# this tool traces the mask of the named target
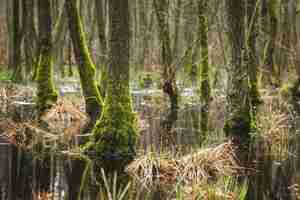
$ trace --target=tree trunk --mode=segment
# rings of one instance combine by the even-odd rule
[[[12,46],[13,50],[12,51],[13,55],[12,66],[13,70],[12,81],[15,82],[20,82],[23,80],[21,64],[21,37],[20,18],[20,1],[18,0],[13,0],[12,3],[12,28],[12,41],[13,45]]]
[[[208,25],[206,13],[205,14],[208,4],[207,6],[207,1],[203,0],[199,0],[198,4],[199,20],[199,28],[200,36],[199,34],[200,39],[201,57],[201,62],[199,67],[200,69],[200,88],[201,112],[201,116],[200,133],[199,140],[201,144],[206,138],[208,130],[209,114],[209,105],[211,96],[210,93],[211,88],[210,87],[209,67],[209,63],[208,34]]]
[[[53,48],[52,41],[52,31],[51,8],[51,1],[49,0],[43,1],[38,1],[39,29],[39,37],[40,57],[39,64],[37,70],[37,79],[36,77],[37,85],[38,106],[39,114],[41,115],[55,103],[57,99],[57,93],[54,88],[53,81],[53,71],[52,48]]]
[[[278,86],[280,81],[278,79],[278,73],[276,69],[276,64],[274,59],[274,55],[276,46],[277,34],[278,25],[277,6],[277,0],[269,0],[268,5],[268,11],[270,18],[270,29],[268,37],[269,38],[267,48],[266,46],[265,66],[265,71],[264,76],[268,85],[272,85],[276,87]]]
[[[260,98],[258,88],[257,72],[258,70],[258,60],[257,55],[256,42],[258,31],[257,27],[258,15],[258,1],[256,0],[247,0],[247,15],[246,22],[247,20],[246,26],[247,24],[246,31],[247,31],[246,38],[246,42],[247,42],[246,46],[247,56],[248,60],[246,60],[249,71],[250,85],[250,93],[251,105],[254,109],[260,102]]]
[[[231,51],[231,59],[229,77],[227,96],[227,113],[226,120],[224,128],[225,134],[234,138],[243,140],[248,139],[251,128],[251,119],[250,108],[249,95],[248,74],[248,70],[243,61],[246,54],[244,49],[245,47],[245,31],[244,27],[245,11],[245,5],[243,0],[234,1],[230,0],[226,0],[226,10],[228,18],[228,40],[230,45]]]
[[[86,43],[85,35],[83,29],[83,27],[79,13],[79,12],[76,6],[76,1],[72,0],[66,0],[65,4],[69,21],[69,30],[70,36],[72,40],[74,53],[78,66],[81,84],[86,105],[86,111],[90,118],[92,122],[88,125],[87,129],[91,128],[101,114],[102,110],[103,103],[95,80],[95,67],[93,63],[89,52]]]
[[[172,66],[172,54],[170,36],[168,21],[167,13],[168,13],[168,0],[154,0],[154,6],[158,23],[159,29],[159,36],[160,42],[162,46],[162,53],[163,75],[163,92],[168,95],[170,102],[170,112],[163,123],[163,133],[162,140],[163,146],[168,146],[174,143],[174,139],[172,135],[170,135],[172,131],[174,125],[177,120],[178,114],[178,91],[176,83],[176,70],[174,66]]]
[[[27,0],[22,2],[24,4],[23,6],[24,10],[23,8],[24,32],[24,52],[25,56],[26,74],[30,76],[31,78],[31,72],[33,71],[35,62],[36,60],[35,56],[36,54],[36,42],[37,38],[36,33],[34,22],[35,15],[34,12],[35,5],[33,0]]]
[[[64,60],[64,47],[67,41],[68,22],[66,9],[65,2],[63,2],[60,13],[58,7],[57,10],[57,17],[56,24],[54,28],[54,42],[53,40],[54,46],[54,54],[55,59],[54,61],[55,63],[58,67],[61,73],[62,78],[64,78],[66,74],[66,68]]]
[[[173,56],[176,57],[179,55],[179,37],[181,21],[182,5],[182,0],[177,0],[176,6],[175,10],[176,8],[175,15],[175,32],[174,39],[173,52]]]
[[[100,65],[101,75],[100,90],[102,97],[105,97],[107,85],[108,62],[107,55],[107,45],[106,30],[105,11],[105,1],[101,0],[95,0],[95,14],[97,18],[98,32],[98,36],[100,47]]]
[[[99,159],[100,166],[110,173],[115,170],[121,172],[123,172],[125,165],[132,161],[135,155],[135,148],[137,133],[137,129],[136,118],[132,108],[130,91],[129,86],[129,56],[130,48],[129,44],[130,36],[129,11],[129,0],[110,0],[109,4],[110,36],[109,69],[107,81],[107,92],[104,109],[102,117],[98,120],[93,132],[93,140],[94,142],[90,147],[95,150]]]
[[[283,12],[282,23],[282,32],[280,46],[280,64],[278,68],[279,72],[278,75],[280,79],[281,81],[281,79],[284,74],[285,73],[289,71],[290,62],[291,46],[291,36],[292,30],[291,30],[290,11],[290,0],[282,0],[281,3],[282,8]],[[291,0],[293,1],[295,0]]]
[[[299,41],[297,31],[297,3],[295,0],[292,5],[292,15],[291,19],[292,19],[291,23],[293,28],[293,32],[291,42],[293,50],[293,63],[295,68],[296,74],[296,80],[294,81],[292,86],[291,89],[292,103],[295,109],[299,114],[300,112],[300,107],[298,102],[300,101],[300,94],[299,90],[300,86],[300,62]]]

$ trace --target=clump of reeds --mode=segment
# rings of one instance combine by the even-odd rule
[[[180,183],[187,185],[195,183],[205,182],[206,183],[210,180],[215,180],[223,176],[230,176],[237,173],[241,169],[238,165],[234,153],[234,148],[232,142],[228,142],[212,148],[204,149],[194,153],[187,155],[180,159],[175,159],[170,156],[165,155],[161,157],[157,154],[151,153],[138,158],[127,167],[127,172],[146,187],[150,187],[156,185],[174,185]]]
[[[82,112],[78,106],[71,104],[60,99],[57,103],[40,118],[39,121],[34,120],[28,121],[24,121],[17,122],[9,118],[0,120],[0,130],[2,134],[10,138],[11,143],[28,148],[29,149],[36,143],[42,143],[46,145],[53,146],[53,143],[61,143],[68,144],[72,138],[79,134],[81,129],[88,123],[88,117]]]
[[[157,185],[157,184],[170,182],[172,178],[172,180],[173,184],[176,179],[176,171],[178,170],[177,161],[169,156],[167,155],[158,155],[157,153],[151,152],[147,154],[137,158],[127,167],[126,172],[130,174],[133,178],[139,182],[146,188],[151,188]]]
[[[291,122],[292,112],[288,109],[290,109],[287,104],[282,102],[280,103],[275,103],[271,101],[271,102],[266,103],[263,109],[263,112],[260,112],[257,116],[257,127],[260,134],[264,139],[270,150],[271,155],[277,158],[283,159],[287,157],[289,153],[289,143],[291,128]]]
[[[185,183],[198,182],[207,182],[210,180],[216,179],[223,176],[230,176],[239,172],[241,168],[238,164],[235,155],[235,148],[232,142],[230,141],[219,145],[215,147],[204,149],[192,154],[186,156],[179,160],[180,166],[179,170],[178,175],[182,177],[182,179]]]

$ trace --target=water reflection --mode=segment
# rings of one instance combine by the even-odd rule
[[[44,200],[48,199],[55,200],[75,200],[78,198],[86,200],[99,200],[100,189],[96,182],[94,172],[86,173],[87,163],[85,160],[77,159],[61,152],[54,153],[42,157],[28,150],[19,149],[10,143],[8,138],[0,135],[0,200]],[[253,140],[247,156],[249,161],[247,167],[249,170],[247,177],[249,180],[249,187],[247,195],[247,199],[252,200],[292,200],[300,199],[297,195],[298,184],[300,184],[300,136],[295,132],[288,142],[288,153],[284,156],[274,155],[270,146],[265,140],[257,138]],[[164,111],[154,109],[143,103],[145,94],[134,93],[137,104],[135,106],[143,123],[142,131],[138,147],[141,153],[149,151],[160,151],[160,136],[161,122],[164,115]],[[175,128],[176,147],[173,148],[174,152],[182,154],[186,154],[190,152],[191,148],[197,144],[197,135],[199,135],[199,114],[201,109],[201,105],[192,105],[187,104],[179,113],[180,115]],[[222,119],[224,118],[222,108],[217,108],[215,113],[212,113],[215,119],[211,119],[211,125],[215,130],[222,129],[223,124]],[[140,185],[136,185],[136,193],[140,196],[136,199],[146,199],[147,195],[145,190]],[[215,132],[215,136],[210,138],[210,142],[213,143],[221,137]],[[152,199],[157,199],[157,192],[152,195]],[[86,180],[83,185],[82,179]]]

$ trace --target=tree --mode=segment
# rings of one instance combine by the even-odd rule
[[[137,132],[136,116],[132,109],[129,85],[129,55],[130,47],[129,43],[130,37],[129,12],[129,0],[109,0],[109,25],[110,35],[109,68],[107,80],[107,87],[105,103],[102,116],[97,122],[93,132],[93,142],[88,146],[96,151],[97,157],[103,168],[109,172],[116,170],[119,171],[123,171],[125,165],[132,161],[135,155],[135,148]]]
[[[30,75],[34,67],[33,67],[36,62],[36,56],[35,58],[36,52],[36,41],[37,37],[36,32],[35,25],[34,21],[35,17],[34,11],[35,5],[33,0],[25,0],[27,1],[22,1],[23,7],[23,15],[24,43],[23,47],[25,56],[25,60],[26,70],[27,75]]]
[[[248,74],[247,66],[245,66],[244,58],[248,55],[245,51],[245,31],[244,27],[245,11],[245,7],[244,0],[233,1],[231,0],[226,0],[226,8],[228,28],[228,39],[230,47],[230,56],[231,60],[229,70],[229,74],[227,98],[227,113],[226,120],[224,128],[225,134],[234,138],[240,139],[244,139],[248,138],[251,128],[251,121],[250,102],[249,95]]]
[[[291,38],[292,30],[290,14],[290,7],[291,1],[289,0],[281,0],[281,4],[283,12],[282,21],[282,28],[281,32],[282,32],[281,36],[280,49],[280,63],[278,67],[278,76],[280,77],[286,70],[287,72],[290,64],[289,59],[289,57],[291,53]]]
[[[198,4],[199,20],[199,37],[201,55],[200,74],[200,97],[202,107],[201,110],[201,125],[200,127],[201,131],[200,142],[203,142],[207,135],[208,127],[209,104],[210,103],[211,93],[209,73],[209,63],[208,34],[208,27],[206,13],[205,14],[207,7],[207,1],[203,0],[199,0]]]
[[[17,82],[21,82],[23,79],[22,75],[21,60],[21,36],[22,30],[21,32],[20,13],[20,1],[18,0],[13,0],[12,3],[12,31],[11,35],[12,47],[12,54],[13,54],[11,63],[12,65],[13,70],[12,81]]]
[[[169,97],[170,105],[170,112],[163,123],[163,130],[168,138],[164,138],[164,143],[168,140],[172,139],[170,134],[174,124],[176,122],[178,115],[178,97],[179,99],[178,89],[176,83],[176,70],[172,63],[172,54],[170,34],[168,20],[168,12],[169,2],[166,0],[155,0],[153,1],[157,19],[158,25],[159,38],[161,46],[163,71],[162,78],[163,76],[163,92]],[[169,141],[164,145],[168,145]]]
[[[182,0],[178,0],[176,1],[175,14],[175,22],[174,38],[173,49],[173,53],[174,57],[178,56],[179,54],[179,48],[180,50],[179,44],[179,40],[180,26],[182,11]]]
[[[39,41],[40,55],[39,62],[37,70],[37,75],[36,79],[37,83],[37,94],[38,100],[37,104],[39,113],[41,115],[48,109],[57,101],[57,96],[58,96],[53,84],[53,68],[52,47],[53,49],[52,42],[52,31],[51,8],[51,0],[46,0],[44,1],[38,1],[39,30]]]
[[[293,51],[293,61],[296,73],[296,80],[292,83],[291,92],[292,102],[296,111],[299,112],[300,112],[300,108],[298,103],[299,101],[300,95],[299,91],[300,83],[300,61],[299,59],[300,53],[298,49],[299,47],[299,41],[297,31],[297,2],[295,1],[293,1],[291,7],[292,5],[291,21],[292,25],[292,29],[291,44]]]
[[[106,32],[105,13],[105,9],[106,2],[102,0],[95,0],[95,7],[97,11],[95,14],[97,18],[98,33],[98,37],[100,46],[100,56],[101,74],[100,91],[102,96],[104,97],[106,92],[107,82],[108,65],[107,58],[107,43]]]
[[[266,84],[270,85],[274,85],[277,86],[279,81],[278,75],[276,71],[276,63],[274,59],[275,50],[276,46],[276,42],[278,33],[277,32],[278,26],[277,5],[277,1],[279,0],[269,0],[267,6],[270,23],[269,28],[269,33],[265,32],[268,34],[268,41],[266,47],[264,59],[265,71],[264,75]]]
[[[260,98],[258,88],[258,82],[257,78],[258,64],[257,51],[256,44],[258,31],[257,27],[258,15],[258,1],[256,0],[247,0],[247,5],[246,9],[247,13],[246,18],[246,28],[245,26],[246,34],[246,45],[245,49],[247,53],[247,60],[244,61],[247,63],[247,67],[249,70],[249,76],[251,107],[256,107],[260,102]]]
[[[76,0],[66,0],[65,4],[68,17],[69,21],[69,30],[70,36],[72,40],[74,53],[78,66],[79,73],[80,77],[80,80],[86,105],[86,111],[89,116],[91,121],[87,128],[88,130],[92,128],[97,119],[99,118],[102,111],[103,103],[95,79],[95,72],[96,70],[91,58],[86,42],[85,35],[79,12],[76,6]]]

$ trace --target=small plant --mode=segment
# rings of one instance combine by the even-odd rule
[[[0,81],[7,81],[11,80],[12,74],[12,73],[4,69],[0,66]]]

